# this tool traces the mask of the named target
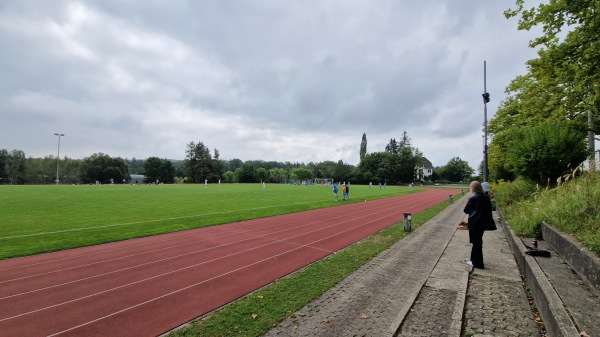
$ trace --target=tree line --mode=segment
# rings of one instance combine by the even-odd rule
[[[25,153],[19,150],[8,151],[0,148],[0,184],[51,184],[56,183],[58,172],[58,183],[65,184],[178,183],[218,183],[254,183],[259,182],[278,183],[285,180],[307,181],[316,178],[331,178],[337,181],[349,181],[359,184],[377,183],[398,184],[406,184],[419,181],[438,180],[459,181],[469,179],[473,172],[466,162],[457,157],[450,160],[446,166],[436,168],[432,177],[425,176],[423,168],[431,164],[416,147],[412,146],[410,138],[405,131],[400,142],[392,138],[384,150],[380,152],[367,153],[367,139],[364,133],[360,147],[361,163],[356,166],[341,161],[326,161],[315,163],[283,162],[256,160],[243,161],[239,159],[222,160],[217,149],[212,150],[201,142],[191,142],[187,144],[185,160],[173,160],[150,157],[144,160],[138,159],[124,159],[101,153],[96,153],[84,159],[74,159],[65,157],[58,160],[53,155],[42,158],[26,158]],[[144,175],[144,181],[132,180],[131,175]]]
[[[505,11],[506,18],[518,17],[518,30],[527,30],[540,25],[543,29],[541,35],[530,42],[530,48],[539,48],[537,58],[527,61],[528,72],[512,80],[506,89],[509,97],[501,102],[495,117],[489,123],[489,131],[492,138],[489,149],[489,160],[490,180],[513,180],[519,177],[541,184],[556,184],[562,176],[569,173],[588,158],[590,168],[594,169],[595,163],[594,159],[595,153],[594,140],[598,139],[600,96],[600,11],[599,1],[582,1],[552,0],[532,8],[525,8],[524,0],[516,0],[516,8]]]

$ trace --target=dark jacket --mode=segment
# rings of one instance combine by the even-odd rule
[[[488,195],[484,194],[473,194],[469,199],[464,209],[464,213],[469,214],[468,221],[469,233],[478,234],[482,235],[486,228],[490,225],[490,221],[493,222],[492,207],[491,201]]]

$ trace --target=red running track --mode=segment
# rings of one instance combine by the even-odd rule
[[[387,227],[402,220],[404,212],[417,213],[447,199],[458,191],[440,190],[428,190],[421,193],[298,213],[240,222],[59,252],[0,261],[0,334],[4,336],[151,336],[158,335],[215,309]]]

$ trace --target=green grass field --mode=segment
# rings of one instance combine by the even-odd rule
[[[385,188],[351,185],[350,200],[334,202],[331,187],[269,184],[263,192],[261,184],[235,184],[209,185],[207,189],[202,185],[186,185],[90,185],[0,186],[0,259],[29,255],[139,237],[281,214],[333,206],[356,201],[370,200],[411,193],[407,187],[389,186]]]

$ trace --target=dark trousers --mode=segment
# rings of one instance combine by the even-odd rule
[[[483,232],[480,236],[478,232],[477,234],[471,236],[470,240],[472,244],[471,257],[471,262],[473,263],[473,267],[476,268],[483,269],[484,267],[482,248],[483,239],[482,241]]]

